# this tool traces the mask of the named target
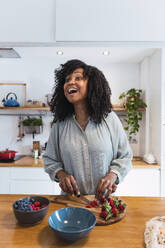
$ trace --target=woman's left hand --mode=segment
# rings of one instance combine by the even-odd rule
[[[101,199],[101,198],[105,193],[106,192],[106,197],[108,197],[113,191],[114,193],[114,188],[113,186],[117,178],[117,175],[115,173],[111,172],[109,173],[104,177],[99,180],[96,190],[96,195],[95,195],[97,199]],[[105,191],[107,190],[107,192]]]

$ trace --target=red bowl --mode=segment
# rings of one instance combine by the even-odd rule
[[[8,160],[6,159],[10,160],[13,160],[15,158],[15,154],[18,152],[6,149],[5,151],[0,151],[0,159],[3,159]]]

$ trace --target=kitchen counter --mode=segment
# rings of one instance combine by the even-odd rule
[[[2,163],[1,161],[0,166],[1,167],[43,167],[43,160],[41,159],[34,158],[30,156],[25,156],[21,158],[16,161],[11,162],[7,163]]]
[[[0,247],[7,248],[26,248],[31,247],[35,248],[42,247],[46,248],[63,247],[71,248],[75,247],[96,248],[100,247],[105,248],[111,247],[112,248],[138,248],[145,247],[144,242],[144,238],[145,222],[155,216],[163,216],[165,213],[165,198],[153,197],[121,197],[127,204],[127,213],[124,219],[121,220],[121,221],[111,225],[101,226],[95,226],[87,238],[81,240],[71,244],[65,242],[56,237],[56,235],[53,230],[49,227],[48,222],[48,218],[51,213],[56,210],[60,208],[64,207],[64,205],[55,203],[50,203],[49,211],[43,221],[39,224],[34,226],[28,227],[21,227],[17,222],[13,213],[12,208],[12,203],[16,200],[24,196],[21,195],[0,195],[0,231],[1,235],[0,242]],[[46,196],[49,198],[52,196]]]
[[[33,158],[30,156],[25,156],[16,161],[8,163],[0,163],[0,167],[43,167],[43,160],[41,159],[37,159]],[[133,163],[133,168],[160,168],[160,165],[158,164],[148,164],[142,160],[141,160],[137,158],[133,158],[132,165]]]

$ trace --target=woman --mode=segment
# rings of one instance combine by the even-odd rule
[[[127,138],[120,121],[114,112],[112,112],[112,106],[110,101],[111,91],[107,81],[101,71],[94,67],[90,66],[79,60],[70,60],[55,71],[55,90],[50,104],[51,110],[54,115],[54,122],[48,142],[46,151],[43,157],[44,161],[45,170],[49,175],[52,180],[58,182],[63,192],[70,194],[95,194],[96,198],[100,199],[103,195],[108,196],[116,189],[115,185],[121,182],[131,168],[131,163],[132,155]]]

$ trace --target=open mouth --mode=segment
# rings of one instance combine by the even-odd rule
[[[68,91],[69,94],[73,94],[78,92],[78,89],[74,88],[69,88]]]

